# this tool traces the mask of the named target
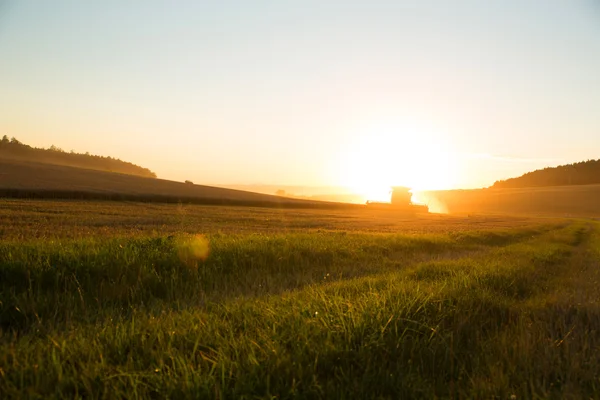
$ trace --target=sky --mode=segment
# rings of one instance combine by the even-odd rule
[[[57,146],[67,150],[113,156],[149,168],[162,178],[208,184],[269,184],[317,186],[346,186],[373,192],[396,184],[425,189],[474,188],[539,168],[600,157],[600,4],[593,0],[554,0],[356,1],[352,0],[84,1],[56,1],[0,0],[0,132],[35,147]]]

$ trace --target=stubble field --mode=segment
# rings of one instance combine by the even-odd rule
[[[404,215],[382,210],[308,210],[99,202],[0,200],[0,398],[435,398],[596,398],[600,390],[600,316],[599,301],[600,234],[596,220],[487,216]]]

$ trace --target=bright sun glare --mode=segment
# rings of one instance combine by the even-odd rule
[[[390,186],[406,186],[416,190],[450,189],[455,184],[456,164],[450,146],[432,130],[412,124],[389,123],[370,127],[358,135],[357,139],[348,145],[341,162],[340,179],[344,185],[371,200],[390,201]]]

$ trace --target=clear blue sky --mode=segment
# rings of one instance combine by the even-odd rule
[[[261,1],[0,1],[0,132],[35,146],[51,146],[113,156],[148,167],[166,179],[191,179],[199,183],[264,183],[306,185],[376,185],[407,184],[426,187],[471,187],[491,185],[493,181],[545,166],[600,157],[600,4],[594,0],[362,1],[293,0]]]

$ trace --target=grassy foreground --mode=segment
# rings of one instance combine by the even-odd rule
[[[368,223],[364,232],[357,221],[349,230],[320,229],[306,233],[301,230],[274,231],[245,229],[238,233],[207,229],[193,233],[190,225],[179,233],[162,234],[114,229],[109,236],[60,234],[59,224],[45,227],[38,219],[39,229],[59,232],[53,236],[23,238],[17,233],[5,232],[0,244],[0,398],[291,398],[596,398],[600,392],[600,314],[599,303],[600,232],[598,224],[587,221],[540,221],[536,223],[488,224],[484,228],[448,230],[432,228],[430,233],[378,233]],[[334,225],[331,215],[314,214],[313,222]],[[439,219],[434,224],[452,226],[452,220]]]

